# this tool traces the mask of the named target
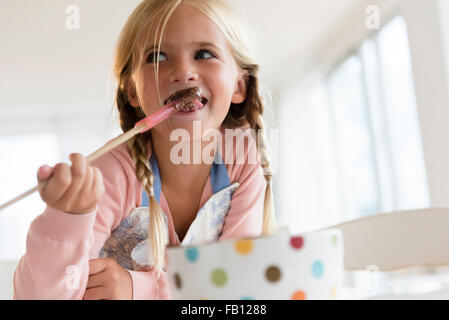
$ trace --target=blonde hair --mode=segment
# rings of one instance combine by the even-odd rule
[[[259,91],[258,71],[259,67],[254,58],[255,54],[254,49],[249,46],[249,38],[242,32],[244,29],[227,3],[223,0],[143,0],[129,17],[119,37],[115,57],[113,70],[118,84],[116,95],[116,102],[119,113],[121,129],[125,132],[134,127],[135,123],[146,117],[142,110],[131,106],[127,97],[128,90],[135,90],[135,84],[133,78],[144,58],[145,45],[148,39],[149,31],[145,37],[144,45],[139,47],[139,41],[147,30],[157,21],[157,27],[153,44],[157,47],[157,57],[159,57],[160,47],[163,33],[168,20],[176,8],[182,3],[188,3],[202,12],[217,24],[226,38],[231,51],[239,68],[247,71],[247,88],[245,102],[238,104],[232,104],[223,124],[230,129],[248,125],[257,132],[262,129],[263,134],[258,134],[256,140],[264,174],[267,183],[265,192],[262,236],[269,236],[274,234],[276,229],[275,224],[271,185],[273,175],[267,153],[267,147],[262,116],[264,108]],[[135,164],[137,177],[142,183],[149,197],[150,226],[148,231],[152,246],[152,255],[154,259],[154,266],[159,273],[163,266],[167,236],[161,209],[154,196],[153,183],[153,177],[148,157],[148,143],[151,138],[150,131],[138,135],[128,141],[127,146],[130,154]],[[159,63],[157,59],[154,69],[157,84]],[[157,89],[160,102],[159,87]]]

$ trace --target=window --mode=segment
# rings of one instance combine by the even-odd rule
[[[347,60],[329,77],[328,82],[330,113],[333,120],[333,134],[337,152],[336,160],[340,178],[340,189],[343,196],[343,210],[347,219],[352,219],[379,211],[379,189],[376,172],[376,166],[373,154],[373,144],[369,112],[363,85],[363,67],[362,60],[357,56],[353,56]]]
[[[284,215],[279,218],[281,224],[287,224],[296,232],[308,231],[377,213],[426,207],[430,204],[429,199],[414,87],[406,23],[402,17],[396,17],[374,35],[367,38],[354,50],[324,75],[318,71],[312,73],[297,86],[283,97],[280,120],[282,140],[281,153],[281,177],[280,190],[277,195],[278,209]]]
[[[376,213],[424,207],[429,203],[424,161],[415,98],[406,24],[402,17],[396,17],[375,36],[364,41],[356,52],[335,68],[325,80],[329,99],[329,111],[333,126],[332,131],[336,148],[336,157],[340,191],[342,196],[344,220],[352,219]]]

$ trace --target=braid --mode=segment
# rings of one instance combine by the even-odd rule
[[[273,175],[271,167],[270,160],[267,154],[267,146],[264,126],[263,119],[261,114],[259,114],[257,119],[259,130],[257,131],[260,138],[258,141],[258,148],[261,159],[261,165],[263,169],[263,173],[266,180],[267,184],[265,192],[264,207],[263,222],[263,227],[262,236],[270,236],[275,234],[276,230],[274,215],[274,211],[272,197],[272,183]]]
[[[134,161],[136,168],[136,174],[138,178],[142,183],[147,193],[149,201],[150,222],[149,226],[148,235],[151,245],[151,254],[154,259],[154,267],[159,271],[163,268],[164,251],[167,237],[164,218],[163,218],[161,209],[154,195],[153,180],[153,175],[149,165],[148,152],[148,141],[141,134],[127,141],[129,151]]]
[[[144,188],[147,193],[149,201],[149,213],[150,221],[148,233],[148,237],[150,241],[152,251],[150,254],[154,260],[154,265],[159,277],[163,266],[165,245],[167,237],[164,219],[159,205],[154,195],[153,182],[153,174],[149,165],[148,152],[148,144],[150,137],[149,132],[137,135],[127,141],[127,147],[135,165],[136,176],[142,183]],[[124,86],[120,85],[117,91],[116,100],[120,116],[120,124],[123,131],[125,132],[133,128],[134,124],[145,117],[140,108],[135,108],[130,105],[127,99]]]
[[[275,234],[276,230],[275,215],[272,197],[272,186],[273,172],[272,172],[270,160],[267,153],[267,147],[264,122],[262,116],[264,110],[263,103],[259,94],[258,93],[258,79],[256,75],[259,67],[255,64],[249,71],[247,99],[245,100],[244,115],[251,128],[256,132],[256,143],[259,153],[264,176],[266,180],[266,185],[264,201],[263,221],[262,236],[271,236]]]
[[[253,65],[247,68],[248,73],[247,86],[247,93],[245,101],[239,105],[232,104],[224,123],[228,127],[233,128],[243,126],[246,122],[256,133],[256,144],[260,156],[263,173],[267,183],[264,202],[263,225],[262,235],[267,236],[274,235],[276,231],[275,218],[272,196],[272,185],[273,173],[271,167],[270,160],[267,153],[267,146],[262,115],[264,110],[263,103],[258,93],[258,79],[257,77],[258,65]]]

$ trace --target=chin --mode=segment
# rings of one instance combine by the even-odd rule
[[[178,140],[180,136],[183,139],[197,140],[202,138],[205,133],[211,133],[209,132],[214,129],[219,131],[221,127],[221,122],[211,121],[211,119],[206,120],[198,119],[190,119],[190,121],[175,121],[172,122],[173,126],[170,130],[170,135],[174,133]],[[210,134],[208,134],[208,140],[213,138],[210,138]],[[179,132],[173,132],[177,130]]]

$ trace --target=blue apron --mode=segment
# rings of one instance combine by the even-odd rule
[[[134,209],[126,219],[122,220],[118,227],[112,231],[110,236],[99,253],[99,257],[109,257],[113,259],[125,269],[134,270],[148,270],[152,264],[152,257],[149,256],[151,243],[148,237],[149,217],[148,198],[144,189],[142,195],[142,202],[140,207]],[[188,230],[181,244],[183,246],[203,244],[216,241],[221,235],[225,218],[229,211],[232,195],[238,187],[238,183],[231,184],[224,164],[219,153],[217,151],[214,162],[211,168],[210,175],[212,190],[213,194],[199,210],[194,220]],[[159,169],[156,158],[152,155],[150,158],[150,163],[154,178],[154,192],[156,200],[160,203],[161,187],[161,181]],[[168,237],[168,220],[166,214],[162,211],[165,222],[166,233]]]

